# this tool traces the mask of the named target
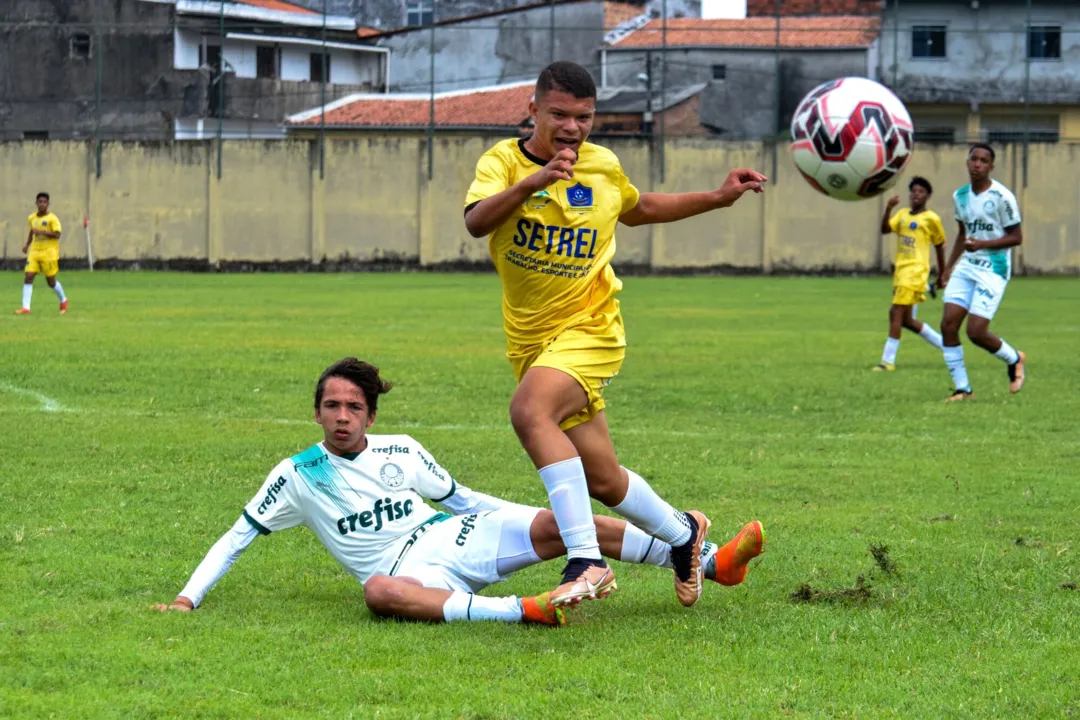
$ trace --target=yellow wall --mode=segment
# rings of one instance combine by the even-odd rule
[[[479,154],[499,139],[494,137],[436,137],[434,146],[434,180],[427,181],[427,148],[423,137],[373,135],[327,143],[325,178],[320,180],[317,144],[309,141],[229,141],[224,146],[224,178],[216,179],[216,147],[212,143],[105,143],[102,151],[102,178],[95,177],[93,144],[75,142],[0,143],[0,251],[4,259],[17,262],[26,233],[25,219],[41,189],[51,193],[54,208],[66,228],[62,244],[63,257],[85,258],[83,217],[90,216],[96,258],[206,261],[320,261],[348,257],[359,260],[398,259],[426,263],[487,260],[486,241],[471,238],[463,228],[463,199]],[[891,260],[892,245],[877,229],[885,198],[847,204],[822,197],[800,177],[782,145],[775,159],[777,168],[764,197],[744,198],[736,207],[664,226],[619,229],[616,263],[650,265],[656,268],[735,266],[768,270],[884,270]],[[1018,254],[1018,268],[1039,271],[1080,272],[1080,190],[1077,190],[1074,168],[1080,165],[1080,146],[1066,144],[1030,146],[1028,187],[1025,189],[1019,145],[999,148],[996,176],[1016,192],[1024,214],[1025,242]],[[640,191],[679,192],[717,188],[731,167],[756,167],[773,176],[773,147],[761,143],[720,143],[703,139],[679,139],[668,142],[665,160],[666,182],[659,184],[660,153],[631,138],[608,143]],[[924,174],[937,188],[931,203],[953,233],[951,190],[966,183],[965,146],[919,146],[904,177],[893,191],[904,197],[908,177]]]

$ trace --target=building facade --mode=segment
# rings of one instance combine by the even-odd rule
[[[1080,3],[1070,0],[1032,0],[1029,6],[1026,0],[950,3],[939,0],[891,0],[882,21],[880,79],[894,89],[911,111],[919,140],[948,142],[980,139],[999,142],[1028,141],[1054,142],[1063,139],[1080,141]]]
[[[31,0],[10,0],[0,5],[0,139],[72,139],[87,138],[160,139],[210,136],[220,130],[230,137],[281,137],[283,117],[321,102],[325,92],[321,78],[326,66],[325,96],[332,98],[359,91],[385,89],[387,51],[359,41],[352,17],[328,17],[326,61],[323,57],[323,16],[284,2],[209,2],[205,0],[90,0],[78,3],[44,3]]]

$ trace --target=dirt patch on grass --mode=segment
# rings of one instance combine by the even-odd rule
[[[1077,591],[1078,587],[1077,583],[1071,582],[1061,583],[1061,588],[1066,590],[1070,590]]]
[[[928,522],[943,522],[955,520],[950,514],[945,514],[939,516],[928,519]]]
[[[869,550],[877,565],[885,574],[892,575],[897,573],[897,567],[895,563],[889,555],[889,551],[887,546],[883,544],[875,545],[871,543]]]
[[[863,605],[874,598],[872,586],[865,581],[864,577],[859,575],[854,587],[830,589],[815,588],[807,583],[803,583],[790,596],[790,600],[795,603],[854,605]]]

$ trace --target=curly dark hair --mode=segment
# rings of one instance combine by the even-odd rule
[[[597,98],[597,92],[594,80],[586,68],[576,63],[565,61],[556,61],[545,68],[539,75],[536,86],[535,95],[538,100],[552,90],[559,90],[567,93],[578,99],[591,98]]]
[[[928,180],[920,176],[914,176],[909,184],[909,191],[914,189],[915,186],[921,186],[927,191],[928,195],[933,193],[932,185]]]
[[[393,386],[391,382],[385,381],[380,377],[378,368],[354,357],[347,357],[338,361],[329,367],[321,374],[315,390],[314,403],[316,410],[320,407],[326,383],[331,378],[340,378],[350,381],[362,390],[370,413],[376,412],[379,396],[390,391]]]

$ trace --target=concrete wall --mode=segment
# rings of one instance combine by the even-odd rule
[[[701,95],[700,117],[702,122],[714,129],[725,139],[742,140],[772,136],[776,127],[779,101],[779,127],[785,133],[795,109],[805,94],[818,85],[834,78],[851,75],[866,76],[870,53],[866,50],[781,52],[778,57],[773,51],[711,48],[679,48],[667,50],[667,85],[671,87],[700,83],[709,83]],[[607,86],[640,86],[638,75],[651,69],[653,88],[658,90],[664,73],[662,50],[607,50],[604,73]],[[725,79],[713,80],[713,65],[725,66]]]
[[[533,80],[552,59],[551,10],[544,7],[507,15],[484,18],[435,27],[435,86],[437,91],[473,88],[523,80]],[[558,29],[555,35],[554,59],[577,62],[589,68],[599,80],[598,49],[603,43],[604,10],[602,1],[555,5],[555,22]],[[390,89],[413,92],[427,90],[430,80],[430,56],[431,34],[429,30],[416,30],[388,37],[378,43],[391,49],[390,72]]]
[[[223,178],[217,179],[214,143],[106,143],[102,150],[102,176],[96,179],[94,145],[88,142],[0,143],[0,263],[21,268],[25,223],[37,191],[48,191],[65,227],[61,255],[68,261],[87,256],[82,218],[89,215],[96,258],[129,261],[189,261],[203,267],[239,262],[304,264],[324,260],[392,261],[423,265],[487,261],[486,241],[469,238],[462,221],[462,203],[477,157],[499,138],[440,136],[434,140],[434,178],[428,182],[425,138],[405,135],[370,136],[331,140],[326,147],[325,178],[319,179],[318,144],[310,141],[227,141],[223,147]],[[730,167],[758,167],[772,177],[767,194],[746,198],[734,207],[665,226],[619,228],[616,264],[650,266],[656,269],[727,267],[766,271],[879,270],[889,268],[892,244],[877,231],[884,199],[844,204],[821,197],[797,174],[784,145],[775,158],[772,144],[687,138],[668,141],[664,184],[659,183],[660,153],[637,139],[614,139],[604,142],[617,153],[628,175],[642,191],[678,192],[719,187]],[[1059,144],[1030,146],[1028,186],[1024,188],[1020,146],[1000,146],[996,176],[1017,193],[1024,217],[1025,243],[1018,252],[1018,272],[1080,272],[1080,201],[1074,181],[1080,146]],[[966,183],[965,146],[919,146],[906,176],[928,176],[938,190],[931,202],[952,231],[951,189]]]
[[[898,3],[890,2],[884,16],[881,35],[881,76],[907,102],[1023,103],[1025,82],[1027,45],[1027,10],[1025,0],[1003,0],[979,3],[977,10],[967,2],[944,3],[939,0],[904,0]],[[1032,103],[1075,103],[1080,94],[1080,4],[1072,0],[1032,0],[1031,25],[1054,25],[1062,27],[1060,60],[1035,60],[1030,63],[1030,86],[1028,96]],[[912,58],[912,26],[946,26],[946,58]]]

